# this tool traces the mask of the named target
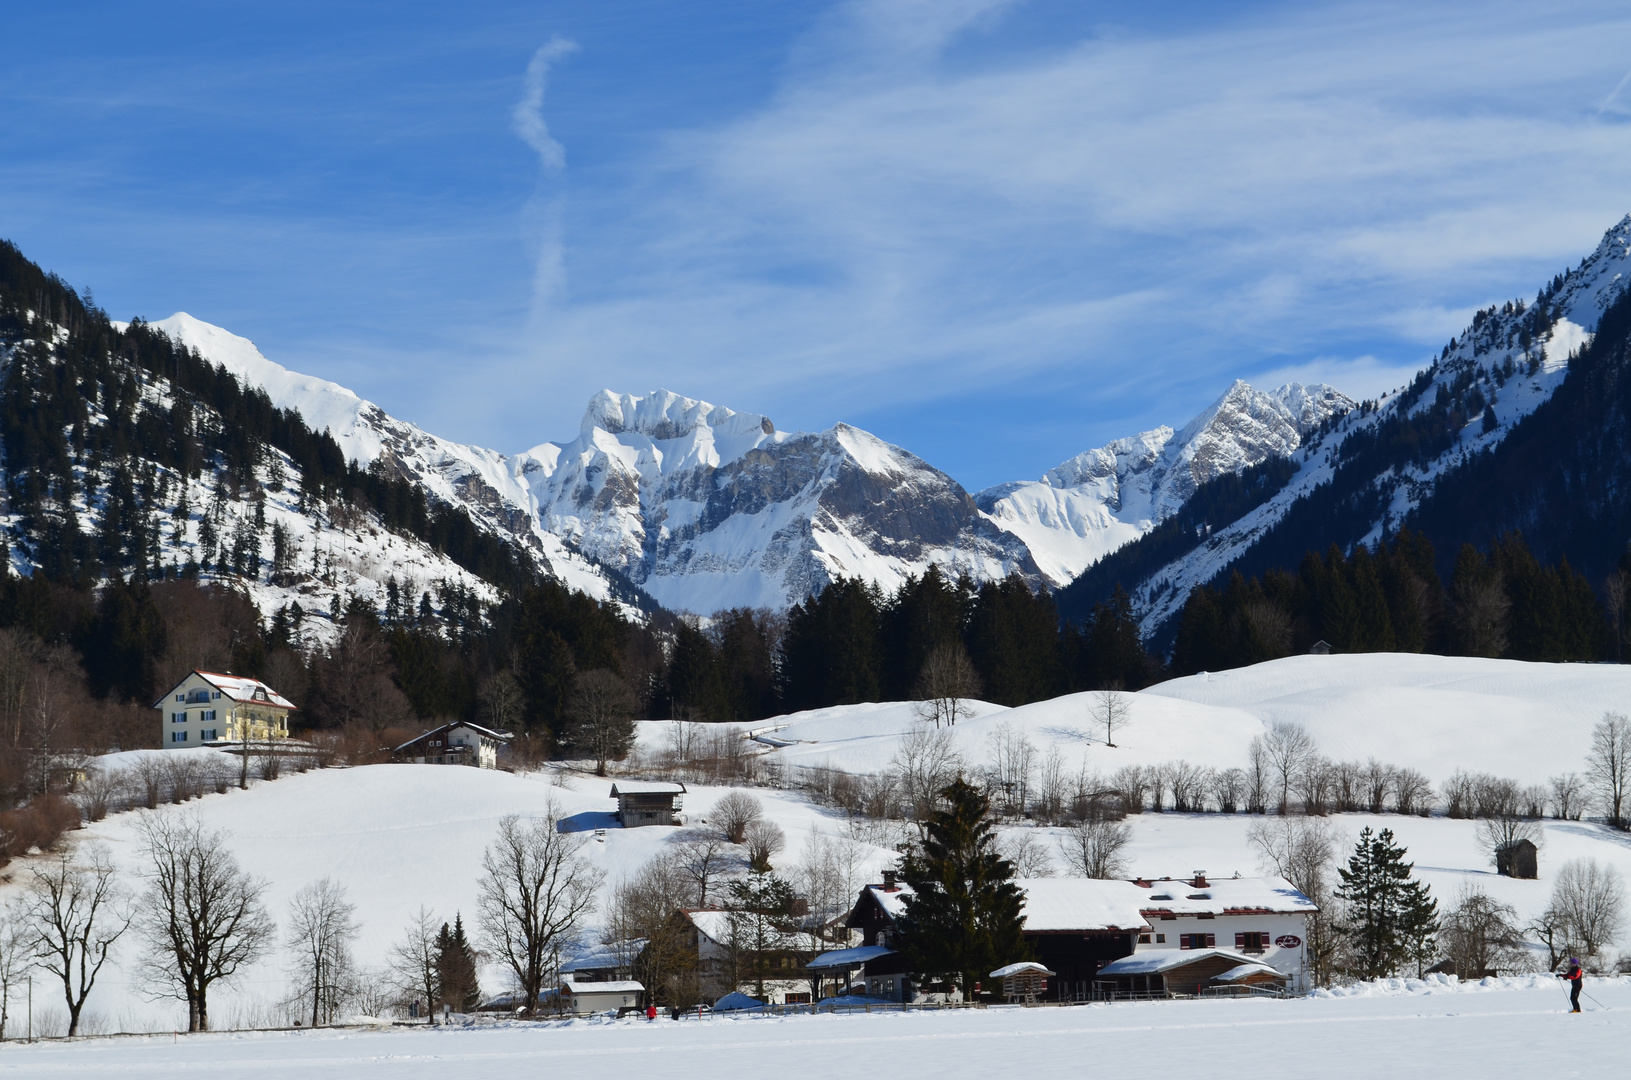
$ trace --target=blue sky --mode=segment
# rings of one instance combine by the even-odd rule
[[[1486,302],[1532,294],[1631,208],[1631,13],[1615,4],[1137,4],[915,0],[801,4],[598,1],[524,4],[58,4],[8,10],[0,95],[0,232],[121,318],[186,311],[254,339],[272,360],[338,381],[436,433],[509,451],[572,436],[592,391],[664,388],[771,416],[782,428],[820,429],[844,419],[909,448],[972,488],[1033,475],[1116,436],[1189,419],[1239,377],[1263,386],[1320,378],[1359,396],[1398,385]]]

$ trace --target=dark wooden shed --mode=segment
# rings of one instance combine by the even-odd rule
[[[628,782],[620,781],[612,786],[610,796],[618,800],[618,819],[623,828],[647,826],[669,826],[683,824],[678,814],[683,808],[683,799],[686,789],[683,783],[671,782]]]
[[[1538,875],[1538,850],[1535,844],[1527,839],[1518,839],[1499,846],[1495,851],[1497,870],[1499,875],[1522,879],[1536,879]]]

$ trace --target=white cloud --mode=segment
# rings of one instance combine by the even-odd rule
[[[1425,357],[1420,363],[1400,365],[1387,363],[1373,356],[1367,355],[1353,358],[1317,357],[1306,362],[1275,368],[1253,376],[1249,381],[1260,388],[1271,389],[1288,383],[1327,384],[1357,400],[1374,399],[1385,393],[1404,387],[1431,361]]]
[[[1203,405],[1232,379],[1298,355],[1428,353],[1458,328],[1444,320],[1470,306],[1532,290],[1583,253],[1628,208],[1631,143],[1597,108],[1622,74],[1627,15],[1616,5],[1370,5],[1276,12],[1218,28],[1158,35],[1100,34],[1024,55],[950,59],[949,43],[1004,16],[1004,4],[884,1],[843,6],[794,50],[783,82],[761,106],[715,128],[670,132],[623,186],[575,194],[566,220],[569,286],[539,322],[525,369],[544,367],[568,410],[603,383],[638,390],[661,384],[811,424],[831,423],[857,400],[923,402],[948,393],[1029,384],[1049,408],[1092,408],[1091,389],[1065,401],[1055,386],[1192,387]],[[1357,360],[1309,360],[1279,370],[1320,373],[1352,394],[1396,386],[1405,366],[1363,355]]]

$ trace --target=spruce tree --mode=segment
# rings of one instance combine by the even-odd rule
[[[444,922],[438,935],[436,946],[436,960],[438,995],[439,1002],[449,1004],[456,1012],[465,1013],[472,1011],[479,1006],[481,999],[474,953],[462,925],[462,915],[456,914],[455,922],[451,928]]]
[[[1363,830],[1347,868],[1338,870],[1343,884],[1335,891],[1346,907],[1345,919],[1338,927],[1353,948],[1355,973],[1367,978],[1390,976],[1409,960],[1416,960],[1419,973],[1432,950],[1437,931],[1436,904],[1426,886],[1412,877],[1413,864],[1404,861],[1405,849],[1396,843],[1390,828],[1376,834],[1368,827]]]
[[[905,913],[899,925],[900,946],[912,970],[929,976],[959,980],[965,999],[972,997],[974,984],[995,968],[1029,958],[1029,950],[1021,935],[1024,920],[1022,893],[1013,880],[1015,867],[998,853],[987,798],[977,788],[960,779],[940,792],[946,807],[931,814],[922,848],[909,853],[901,865],[901,877],[914,893],[904,899]]]

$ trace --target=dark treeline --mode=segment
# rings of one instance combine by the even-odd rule
[[[1090,611],[1082,623],[1063,623],[1048,591],[1035,591],[1017,575],[976,588],[966,579],[951,581],[933,566],[889,595],[856,580],[838,580],[782,617],[741,611],[726,613],[710,631],[680,630],[668,676],[669,704],[704,719],[748,719],[781,712],[871,701],[906,700],[925,696],[925,669],[932,654],[949,650],[965,657],[975,676],[965,695],[1014,706],[1075,690],[1114,685],[1137,688],[1157,679],[1160,666],[1142,647],[1125,597],[1120,595]]]
[[[1323,557],[1309,552],[1296,572],[1275,570],[1250,579],[1235,571],[1224,586],[1194,589],[1180,616],[1170,673],[1176,675],[1241,666],[1306,651],[1322,639],[1338,652],[1393,651],[1495,657],[1540,661],[1582,661],[1613,657],[1615,633],[1588,581],[1564,561],[1552,567],[1538,563],[1521,536],[1513,533],[1492,543],[1486,555],[1470,545],[1462,545],[1449,578],[1440,578],[1433,546],[1420,534],[1404,530],[1391,541],[1345,554],[1334,544]]]

